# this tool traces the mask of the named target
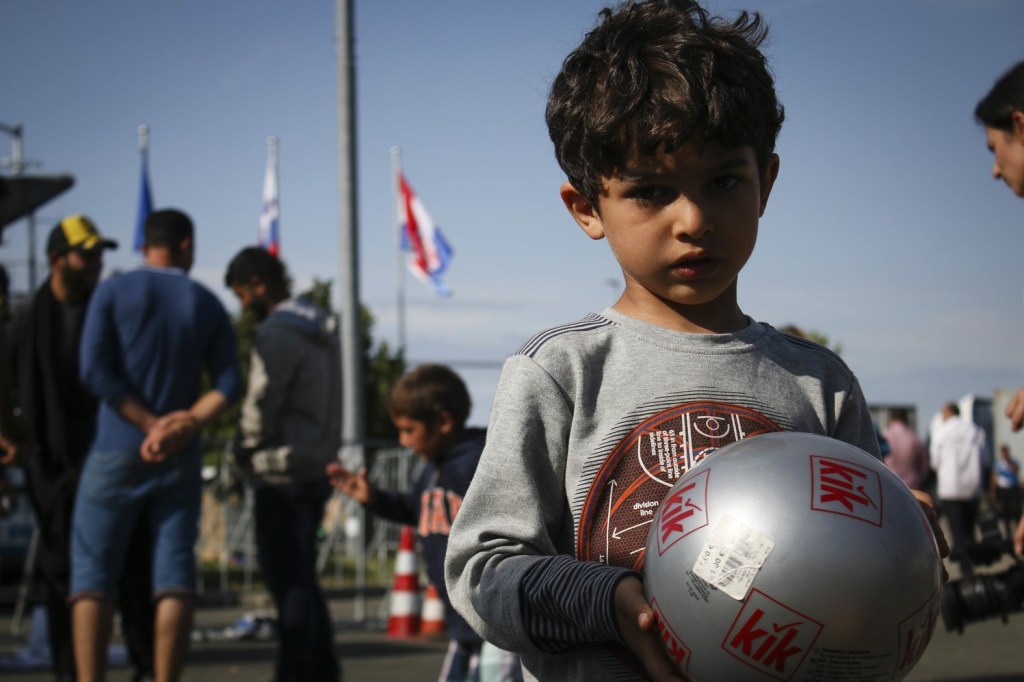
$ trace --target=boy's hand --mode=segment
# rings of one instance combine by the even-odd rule
[[[357,502],[364,505],[368,504],[373,500],[374,488],[367,478],[365,468],[360,469],[359,473],[354,473],[347,469],[339,463],[331,463],[326,465],[326,473],[332,486]]]
[[[620,581],[614,593],[614,601],[618,628],[623,640],[644,665],[652,680],[656,682],[683,682],[684,678],[675,668],[661,644],[660,634],[655,622],[654,612],[646,600],[641,581],[632,575]]]
[[[940,555],[943,559],[950,555],[950,547],[938,522],[933,500],[929,494],[919,490],[911,490],[914,496],[919,502],[927,517],[937,541]],[[942,579],[943,583],[947,582],[949,577],[943,562],[942,571]]]

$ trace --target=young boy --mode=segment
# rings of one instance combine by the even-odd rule
[[[409,492],[380,490],[367,479],[365,470],[353,473],[339,464],[328,464],[327,472],[333,486],[366,507],[370,512],[396,522],[415,526],[419,536],[428,576],[445,605],[446,624],[451,642],[440,680],[452,682],[475,679],[482,641],[452,606],[444,583],[444,562],[449,532],[477,466],[484,444],[485,430],[465,427],[471,404],[469,394],[461,378],[448,367],[440,365],[423,365],[404,375],[393,388],[389,397],[389,412],[398,431],[400,444],[414,452],[427,463]]]
[[[446,573],[453,604],[485,639],[521,655],[527,679],[558,680],[641,679],[644,671],[656,680],[681,679],[661,648],[651,609],[644,598],[640,573],[650,516],[672,484],[709,453],[733,441],[773,431],[799,431],[834,436],[878,456],[878,444],[859,384],[850,369],[829,349],[749,319],[737,303],[737,278],[754,247],[758,226],[780,166],[773,149],[784,115],[759,46],[767,33],[758,15],[742,13],[732,22],[710,18],[703,8],[685,0],[653,0],[601,11],[601,22],[566,59],[549,95],[546,117],[558,160],[568,178],[559,191],[572,217],[591,239],[606,239],[623,271],[626,289],[610,309],[536,335],[505,363],[494,401],[486,448],[450,537]]]

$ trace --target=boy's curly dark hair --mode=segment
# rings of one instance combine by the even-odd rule
[[[459,375],[447,366],[438,364],[427,364],[419,366],[402,376],[390,392],[388,404],[389,413],[394,417],[400,416],[415,420],[433,424],[442,412],[449,412],[456,426],[461,429],[468,418],[471,407],[471,400],[465,384]]]
[[[674,151],[688,142],[714,141],[726,147],[752,146],[761,169],[767,168],[785,113],[776,96],[773,77],[759,48],[768,32],[758,13],[740,12],[732,22],[710,17],[706,10],[691,0],[636,0],[600,11],[601,22],[565,60],[552,86],[546,110],[546,119],[558,162],[575,188],[595,205],[603,177],[621,169],[632,156]]]

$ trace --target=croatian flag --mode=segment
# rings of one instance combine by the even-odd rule
[[[452,251],[441,232],[409,185],[404,175],[399,173],[398,221],[402,234],[402,249],[408,252],[408,267],[415,276],[433,287],[436,293],[441,296],[450,296],[450,290],[441,282],[441,277],[448,267],[452,255]]]
[[[271,138],[268,142],[269,151],[262,197],[263,206],[259,224],[258,239],[258,245],[275,257],[280,256],[279,216],[276,138]]]

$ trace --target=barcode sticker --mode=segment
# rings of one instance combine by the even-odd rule
[[[774,546],[774,542],[768,538],[760,535],[752,528],[726,513],[712,530],[710,537],[701,550],[693,568],[693,573],[735,599],[740,600],[744,599],[758,572]]]

